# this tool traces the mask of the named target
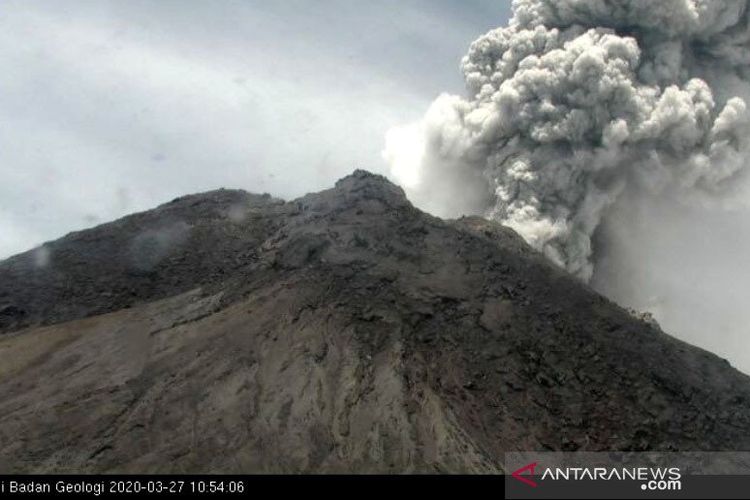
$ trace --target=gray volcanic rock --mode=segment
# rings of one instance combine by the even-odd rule
[[[226,277],[253,260],[255,250],[276,230],[283,219],[275,217],[276,211],[285,204],[266,195],[254,195],[241,191],[220,190],[199,195],[182,197],[151,211],[126,217],[115,222],[72,234],[31,251],[0,262],[0,334],[34,325],[52,324],[117,310],[147,301],[171,296],[188,291],[198,286],[222,282]]]
[[[287,202],[236,191],[219,191],[183,198],[153,210],[49,243],[40,259],[40,249],[0,262],[0,313],[3,317],[0,358],[0,472],[499,472],[507,450],[750,450],[750,379],[716,356],[676,340],[600,296],[535,253],[513,231],[476,217],[444,222],[410,206],[402,191],[381,177],[358,171],[329,190]]]

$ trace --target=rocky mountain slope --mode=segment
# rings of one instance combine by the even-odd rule
[[[505,450],[750,450],[750,379],[713,355],[672,338],[650,323],[637,319],[545,261],[510,230],[476,218],[443,222],[410,206],[402,191],[382,178],[358,170],[329,190],[288,202],[238,191],[219,191],[181,198],[154,210],[72,235],[0,263],[0,472],[500,472]]]

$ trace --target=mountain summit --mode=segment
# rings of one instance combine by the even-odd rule
[[[445,222],[415,209],[400,189],[382,177],[358,170],[329,190],[286,202],[264,195],[222,190],[179,198],[153,210],[71,235],[0,263],[0,441],[0,472],[470,472],[500,472],[505,451],[528,450],[718,451],[750,450],[750,379],[718,357],[670,337],[651,322],[638,319],[548,262],[511,230],[477,217]]]

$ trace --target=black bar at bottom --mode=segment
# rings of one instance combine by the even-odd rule
[[[492,492],[492,498],[531,499],[599,499],[603,498],[686,499],[750,499],[750,476],[683,476],[678,484],[650,484],[634,481],[543,481],[535,477],[536,488],[509,476],[408,475],[392,476],[364,475],[142,475],[0,475],[0,498],[28,498],[32,495],[57,498],[162,497],[166,498],[207,497],[241,498],[258,497],[262,491],[273,491],[275,495],[302,491],[307,495],[324,494],[328,496],[392,495],[414,490],[422,495],[432,493],[460,498],[480,492]]]
[[[491,488],[497,498],[502,498],[505,484],[505,476],[391,475],[387,476],[373,475],[0,475],[0,499],[26,497],[31,494],[61,498],[73,497],[102,498],[115,497],[154,496],[168,498],[195,497],[212,497],[235,498],[259,497],[261,492],[271,488],[275,495],[303,491],[306,495],[324,493],[328,496],[340,494],[350,497],[365,494],[371,495],[400,493],[410,488],[418,488],[425,493],[432,490],[443,495],[465,496],[469,488]]]

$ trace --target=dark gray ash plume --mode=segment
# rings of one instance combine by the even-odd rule
[[[475,40],[462,64],[468,89],[468,96],[442,95],[435,101],[421,122],[389,131],[385,153],[395,177],[405,185],[414,202],[442,216],[479,211],[515,229],[551,259],[586,281],[593,276],[592,238],[611,207],[629,190],[644,196],[671,198],[684,202],[726,199],[744,170],[748,155],[748,113],[746,101],[750,95],[750,20],[747,0],[514,0],[511,23]]]

